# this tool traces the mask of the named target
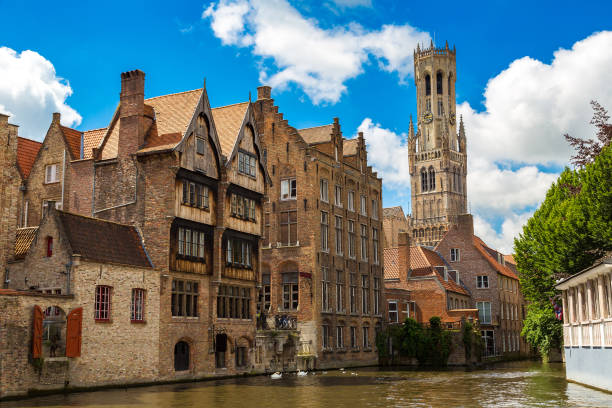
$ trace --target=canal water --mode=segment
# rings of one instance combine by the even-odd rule
[[[341,407],[357,408],[366,407],[508,407],[612,407],[612,395],[567,382],[562,364],[543,365],[533,362],[502,363],[484,370],[414,371],[408,370],[368,369],[320,372],[299,378],[294,374],[285,374],[282,379],[274,380],[264,376],[183,384],[179,384],[41,397],[26,400],[0,403],[0,407],[58,407],[73,406],[94,408],[147,407],[174,408],[207,407],[215,408],[268,407],[298,408]]]

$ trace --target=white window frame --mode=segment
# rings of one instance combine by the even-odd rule
[[[329,195],[328,197],[329,191],[329,184],[327,179],[321,177],[320,182],[320,198],[322,202],[324,202],[328,203],[329,201]]]
[[[476,302],[476,304],[479,314],[479,319],[481,324],[491,324],[492,322],[491,311],[491,302],[483,301],[478,301],[480,302]],[[487,307],[488,309],[488,316],[487,313]],[[488,320],[485,318],[488,317]]]
[[[461,257],[460,254],[460,249],[458,248],[451,248],[450,253],[450,262],[460,262]]]
[[[347,209],[350,211],[354,212],[355,209],[354,204],[355,192],[351,190],[350,189],[347,193]]]
[[[367,198],[365,195],[361,195],[360,198],[360,214],[364,216],[367,216]]]
[[[477,278],[477,289],[487,289],[489,288],[488,275],[478,275]],[[486,286],[485,284],[486,281]]]
[[[334,195],[335,197],[335,204],[336,206],[341,208],[343,207],[342,198],[342,187],[339,185],[335,185]]]
[[[281,195],[280,200],[296,200],[297,194],[297,183],[295,178],[289,178],[281,180]]]
[[[45,166],[45,184],[47,184],[56,183],[60,181],[59,179],[58,170],[58,164],[56,163],[54,164],[50,164]]]
[[[399,318],[398,303],[396,300],[391,300],[389,301],[388,302],[388,318],[390,323],[397,323],[399,322]],[[392,315],[393,313],[395,317],[393,320]],[[392,304],[394,308],[392,310]]]

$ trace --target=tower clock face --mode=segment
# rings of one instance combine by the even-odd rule
[[[428,123],[432,122],[433,118],[432,112],[428,111],[423,114],[423,119],[424,123]]]
[[[456,117],[455,113],[451,113],[449,119],[450,124],[453,125],[454,125],[456,121]]]

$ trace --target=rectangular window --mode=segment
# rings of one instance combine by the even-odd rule
[[[179,227],[177,232],[178,236],[177,238],[178,244],[177,253],[179,257],[190,258],[188,259],[200,262],[205,262],[205,232],[194,230],[189,228]]]
[[[174,279],[172,283],[171,302],[172,316],[181,317],[198,317],[198,298],[199,294],[198,287],[198,283],[193,281],[181,280]]]
[[[194,206],[196,205],[196,184],[194,183],[189,183],[189,205]]]
[[[344,302],[344,272],[339,270],[338,269],[336,280],[336,308],[337,312],[341,313],[345,311]]]
[[[144,313],[145,293],[145,289],[132,289],[131,310],[131,322],[144,322]]]
[[[264,216],[264,229],[263,242],[263,246],[266,247],[270,246],[271,242],[271,230],[270,217],[270,213],[265,213]]]
[[[328,213],[326,212],[321,212],[321,247],[322,251],[327,252],[329,251],[328,234],[329,228]]]
[[[328,193],[328,180],[326,179],[321,179],[320,182],[320,197],[321,201],[325,202],[329,202]]]
[[[476,302],[477,307],[479,314],[479,319],[481,324],[491,324],[491,303],[489,302]]]
[[[182,180],[182,204],[199,208],[205,209],[209,209],[209,190],[208,186],[192,182],[186,180]]]
[[[350,220],[348,220],[348,254],[349,258],[355,258],[355,226],[354,221]]]
[[[369,312],[369,280],[367,275],[362,275],[362,308],[362,313],[364,314],[368,314]]]
[[[389,301],[388,303],[389,317],[389,322],[392,323],[397,323],[398,321],[398,306],[396,301]]]
[[[329,347],[329,326],[327,325],[322,325],[322,348],[324,349],[328,349]]]
[[[238,154],[239,163],[238,170],[241,173],[249,176],[256,177],[256,158],[253,156],[244,152],[240,151]]]
[[[331,311],[330,295],[329,288],[330,284],[329,269],[326,267],[322,267],[322,311]]]
[[[46,240],[46,257],[52,257],[53,253],[53,237],[48,236]]]
[[[378,219],[378,200],[374,199],[372,199],[371,202],[372,206],[371,210],[373,219]]]
[[[250,269],[252,268],[251,257],[251,242],[246,240],[234,238],[228,238],[226,242],[226,261],[228,265],[230,265]]]
[[[296,187],[296,178],[291,178],[293,179],[289,179],[281,180],[281,200],[285,200],[296,199],[297,188]]]
[[[297,244],[297,209],[292,211],[286,211],[280,212],[280,240],[281,244],[285,246]]]
[[[355,192],[353,191],[348,191],[347,198],[347,209],[350,211],[354,211],[354,206]]]
[[[342,326],[337,326],[336,329],[336,347],[339,348],[344,348],[344,344],[343,337],[344,327]]]
[[[231,200],[230,204],[231,216],[254,222],[256,221],[256,205],[255,200],[235,194],[231,194]]]
[[[336,185],[335,188],[335,205],[339,207],[342,207],[342,187],[338,185]]]
[[[270,274],[264,274],[263,276],[262,274],[263,298],[263,303],[264,311],[267,312],[269,311],[271,303],[271,280],[270,282],[271,277]]]
[[[460,260],[460,249],[458,248],[451,248],[450,253],[450,261],[453,262],[459,262]]]
[[[58,169],[58,165],[56,164],[50,164],[52,165],[47,165],[45,168],[45,183],[47,184],[52,183],[59,182]]]
[[[360,214],[364,216],[367,216],[367,200],[365,195],[361,195],[360,208]]]
[[[367,260],[368,256],[368,251],[367,246],[368,248],[367,226],[362,224],[361,225],[361,259],[363,260]]]
[[[363,348],[366,349],[370,348],[369,329],[369,327],[362,327],[363,339]]]
[[[355,349],[355,348],[359,347],[357,345],[357,327],[352,326],[351,328],[350,326],[350,334],[351,348]]]
[[[477,276],[477,288],[482,289],[489,288],[488,276],[484,275],[482,276]]]
[[[381,291],[380,284],[380,278],[375,277],[374,280],[374,305],[373,303],[374,309],[374,315],[378,316],[379,314],[380,316],[380,289]]]
[[[286,310],[295,310],[298,308],[299,300],[298,273],[296,272],[289,273],[282,273],[283,287],[283,308]]]
[[[203,155],[205,151],[205,142],[204,138],[196,136],[196,151],[199,155]]]
[[[107,321],[110,320],[111,304],[111,286],[104,286],[96,286],[95,293],[95,302],[94,309],[95,313],[94,316],[95,320]]]
[[[343,236],[342,221],[342,217],[336,216],[335,217],[335,248],[336,254],[341,255],[342,255],[343,251]]]
[[[250,305],[251,307],[251,290],[248,288],[233,286],[221,285],[218,290],[217,301],[217,317],[220,318],[247,319],[251,319]]]
[[[357,306],[356,291],[357,287],[356,278],[356,274],[354,273],[350,273],[350,313],[357,313],[357,309],[356,304]]]
[[[374,265],[379,263],[379,246],[378,229],[374,228],[372,230],[373,251],[373,261]]]

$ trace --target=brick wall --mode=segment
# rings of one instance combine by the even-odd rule
[[[14,251],[15,238],[21,193],[19,190],[21,183],[21,177],[16,165],[17,141],[17,128],[8,123],[8,116],[0,114],[0,276],[1,282],[0,287],[4,282],[5,278],[4,273],[8,261],[12,259]]]

